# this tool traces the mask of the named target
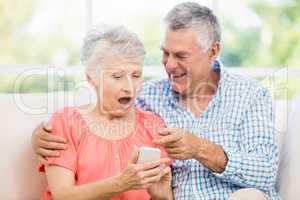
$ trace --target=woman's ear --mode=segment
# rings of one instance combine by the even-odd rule
[[[89,84],[95,88],[97,87],[95,86],[97,86],[95,82],[92,78],[88,73],[85,73],[86,77],[87,80]]]

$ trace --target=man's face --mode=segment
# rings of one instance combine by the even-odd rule
[[[204,52],[199,46],[197,40],[197,35],[193,29],[180,29],[175,31],[167,30],[161,48],[163,52],[163,57],[162,61],[164,66],[172,85],[173,90],[183,95],[193,94],[203,86],[208,78],[209,74],[211,70],[211,64],[213,60],[213,56],[210,50]]]

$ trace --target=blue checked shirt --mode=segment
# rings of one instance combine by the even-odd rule
[[[274,127],[274,121],[271,98],[267,89],[259,85],[257,82],[245,79],[239,76],[230,74],[217,62],[216,69],[220,71],[220,80],[216,94],[200,117],[196,117],[188,110],[178,104],[178,94],[174,93],[168,80],[158,80],[146,82],[141,93],[137,101],[137,106],[160,115],[168,127],[181,128],[200,137],[206,138],[222,146],[228,157],[228,162],[225,170],[221,173],[215,173],[209,170],[196,160],[175,160],[172,167],[174,199],[179,200],[224,200],[229,198],[230,194],[239,189],[246,187],[256,188],[264,192],[273,200],[280,199],[275,190],[275,184],[278,161],[278,151],[276,131]]]

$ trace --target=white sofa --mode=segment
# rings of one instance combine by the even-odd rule
[[[35,126],[43,120],[48,118],[54,110],[67,105],[71,105],[84,103],[88,100],[83,98],[84,95],[80,97],[74,97],[73,93],[58,94],[56,93],[45,93],[43,94],[25,94],[21,95],[9,94],[0,94],[0,106],[1,110],[0,117],[0,151],[2,154],[2,158],[0,162],[0,199],[7,200],[34,200],[39,199],[43,188],[45,187],[45,180],[42,174],[37,173],[37,161],[31,148],[31,134]],[[276,102],[276,125],[279,131],[280,137],[285,136],[279,141],[284,141],[282,147],[281,159],[277,184],[278,189],[281,195],[283,200],[295,200],[300,199],[300,172],[296,169],[300,167],[300,131],[300,95],[289,103],[289,109],[287,109],[287,102]],[[287,110],[290,110],[288,119],[288,125],[286,122]],[[76,102],[71,100],[76,98]]]

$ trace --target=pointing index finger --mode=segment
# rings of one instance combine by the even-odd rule
[[[170,130],[165,128],[158,130],[159,135],[164,136],[171,135],[172,134]]]
[[[173,143],[178,141],[182,138],[181,137],[180,135],[167,135],[159,139],[157,139],[153,141],[155,144],[164,145],[171,143]]]

